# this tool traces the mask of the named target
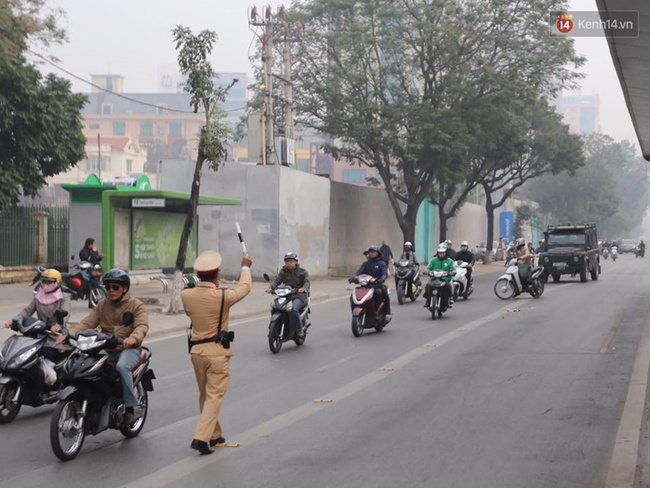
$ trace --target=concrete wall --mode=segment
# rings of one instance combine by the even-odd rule
[[[390,246],[394,254],[399,254],[403,243],[403,236],[387,196],[384,190],[336,182],[331,182],[330,207],[330,226],[329,259],[330,274],[346,276],[356,271],[365,258],[362,253],[370,245],[381,245],[382,239]]]
[[[254,261],[253,276],[259,278],[265,273],[274,275],[282,264],[282,256],[289,251],[297,252],[301,262],[312,276],[326,276],[328,271],[329,220],[329,180],[282,166],[275,165],[263,166],[229,162],[219,168],[218,172],[206,170],[202,173],[201,195],[242,200],[242,207],[220,206],[199,207],[199,252],[208,249],[217,249],[223,256],[222,272],[226,277],[238,276],[241,258],[241,247],[236,232],[235,222],[239,222],[248,249]],[[191,164],[179,164],[167,168],[163,167],[162,189],[188,193],[191,185],[192,171]]]
[[[79,204],[71,203],[70,208],[69,252],[68,263],[69,267],[75,264],[79,261],[79,251],[83,248],[86,238],[90,237],[94,238],[99,252],[103,251],[102,244],[102,211],[101,204]]]
[[[459,250],[461,241],[467,241],[471,250],[487,239],[487,219],[484,207],[476,204],[466,203],[460,210],[456,216],[448,221],[448,239],[452,239],[452,246],[455,250]],[[495,227],[496,235],[496,240],[498,240],[498,219]]]

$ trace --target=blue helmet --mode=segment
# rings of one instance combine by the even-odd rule
[[[125,271],[115,268],[110,270],[104,275],[102,280],[103,284],[110,283],[118,283],[124,285],[128,290],[130,287],[130,277]]]

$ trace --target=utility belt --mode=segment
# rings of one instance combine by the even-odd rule
[[[191,349],[196,345],[210,343],[216,343],[221,344],[224,349],[230,349],[230,343],[234,341],[235,336],[234,331],[221,331],[216,335],[210,338],[193,341],[191,339],[191,327],[188,331],[188,353],[191,353]]]
[[[193,326],[191,322],[190,325],[187,329],[188,353],[191,353],[192,348],[196,345],[210,343],[214,343],[221,344],[224,349],[230,349],[230,343],[234,341],[235,336],[234,331],[222,331],[221,329],[225,300],[225,290],[222,289],[221,306],[218,325],[218,334],[209,338],[193,341],[191,339],[191,334]]]

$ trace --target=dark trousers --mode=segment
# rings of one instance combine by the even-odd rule
[[[292,320],[294,321],[294,325],[296,333],[300,333],[302,328],[300,316],[303,305],[303,301],[299,298],[295,297],[292,300],[293,309],[292,310]]]

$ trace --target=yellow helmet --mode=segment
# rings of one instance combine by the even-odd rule
[[[41,279],[53,280],[57,283],[61,283],[61,274],[58,270],[54,269],[47,269],[41,273]]]

